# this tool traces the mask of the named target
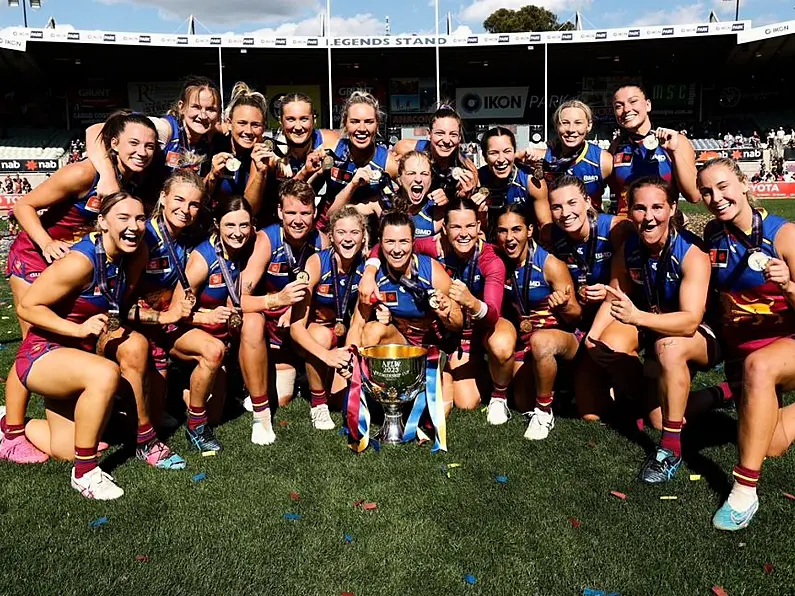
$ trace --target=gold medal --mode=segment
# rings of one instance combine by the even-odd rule
[[[543,169],[540,165],[536,165],[533,169],[532,171],[532,175],[535,179],[540,180],[544,178],[544,173]]]
[[[528,333],[532,331],[533,329],[532,321],[528,318],[523,318],[520,323],[520,329],[522,333]]]
[[[225,164],[225,168],[230,172],[234,172],[238,171],[242,164],[240,160],[234,157],[231,157],[226,160]]]
[[[371,169],[370,174],[370,180],[371,184],[376,184],[380,182],[382,178],[382,171],[379,169]]]
[[[580,302],[584,303],[585,301],[586,303],[586,294],[587,286],[585,285],[581,285],[578,289],[578,297],[580,298]]]
[[[341,338],[345,336],[347,330],[345,325],[341,322],[337,322],[333,328],[333,333],[337,338]]]
[[[655,133],[653,131],[651,134],[643,138],[642,143],[645,149],[652,151],[656,150],[659,146],[659,141]]]
[[[332,169],[334,165],[335,161],[333,156],[329,155],[326,155],[322,158],[321,167],[323,171],[328,171]]]
[[[265,150],[269,152],[273,152],[275,148],[275,144],[273,140],[271,139],[264,139],[262,142],[262,146]]]
[[[749,254],[747,261],[748,267],[752,270],[758,272],[764,271],[768,263],[772,258],[765,254],[760,251],[754,251]]]
[[[454,179],[458,181],[461,180],[462,176],[463,176],[464,172],[463,168],[459,167],[454,167],[452,170],[451,174]]]
[[[108,315],[107,328],[108,332],[113,332],[117,330],[121,327],[121,321],[118,310],[109,310]]]
[[[490,192],[489,188],[485,187],[479,187],[475,194],[479,194],[485,198],[489,198]]]
[[[433,293],[429,293],[428,299],[428,303],[430,307],[434,310],[438,310],[440,306],[439,298],[438,297],[435,292],[431,292]]]
[[[309,274],[305,271],[299,271],[296,275],[296,281],[303,283],[308,283],[309,281]]]
[[[197,300],[195,295],[190,291],[185,292],[185,300],[190,304],[192,309],[195,305]]]
[[[228,324],[229,328],[233,330],[237,330],[241,328],[243,321],[243,317],[241,313],[235,310],[230,316],[228,320]]]

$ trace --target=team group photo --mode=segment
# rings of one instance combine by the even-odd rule
[[[495,7],[481,34],[460,35],[449,13],[446,33],[438,30],[412,45],[411,36],[385,34],[341,38],[344,20],[321,11],[321,37],[225,34],[216,38],[191,14],[186,35],[91,33],[97,26],[31,28],[28,11],[48,4],[22,0],[26,21],[0,30],[4,88],[0,149],[4,268],[0,466],[1,584],[7,594],[160,593],[412,594],[432,589],[445,594],[791,594],[795,581],[789,528],[793,520],[795,413],[795,133],[780,73],[795,50],[788,27],[752,23],[710,13],[706,25],[598,30],[578,11],[570,21],[537,7]],[[328,61],[328,80],[309,86],[305,78]],[[132,83],[148,68],[164,77],[156,83]],[[128,86],[129,96],[116,96],[112,80]],[[91,63],[121,70],[88,73]],[[579,93],[567,90],[582,70]]]

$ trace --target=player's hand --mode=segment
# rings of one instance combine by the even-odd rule
[[[42,248],[42,255],[47,263],[51,263],[64,257],[70,252],[70,246],[66,243],[60,240],[52,240]]]
[[[78,337],[82,338],[86,338],[90,336],[99,336],[106,331],[108,319],[108,315],[104,313],[100,313],[91,317],[79,325],[78,332]]]
[[[572,290],[572,285],[567,285],[563,291],[557,290],[553,291],[548,298],[548,303],[550,310],[555,311],[564,310],[568,306]]]
[[[791,280],[791,276],[789,268],[783,260],[776,258],[771,258],[766,265],[763,274],[766,280],[776,284],[779,288],[783,290],[787,288]]]
[[[614,299],[610,304],[610,312],[614,319],[622,323],[633,326],[637,325],[639,310],[625,293],[619,289],[614,288],[611,286],[607,285],[605,286],[607,293]]]
[[[286,285],[278,294],[278,301],[281,306],[291,306],[300,302],[304,299],[307,293],[309,285],[308,282],[295,280]]]

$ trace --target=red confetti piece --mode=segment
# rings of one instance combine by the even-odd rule
[[[569,521],[573,528],[577,529],[581,526],[581,522],[580,521],[573,517],[569,517]]]
[[[280,426],[285,427],[290,423],[286,420],[280,420],[279,422]]]
[[[290,493],[290,499],[293,501],[299,501],[301,497],[299,493],[294,491]]]
[[[350,592],[345,592],[341,593],[341,596],[354,596],[354,593]]]
[[[769,574],[773,572],[774,568],[772,564],[768,563],[763,566],[763,568],[764,572]]]
[[[149,560],[148,556],[144,555],[137,555],[135,558],[136,561],[140,563],[145,563],[149,561]]]
[[[783,495],[785,497],[788,499],[793,500],[795,501],[795,495],[788,493],[784,492]]]
[[[587,444],[588,447],[590,448],[594,448],[596,447],[596,443],[593,441],[589,441]]]
[[[715,596],[728,596],[727,592],[720,586],[713,586],[712,588],[712,592],[713,592]]]
[[[377,503],[371,502],[367,502],[362,505],[362,509],[367,510],[374,510],[378,508]]]
[[[622,493],[623,492],[616,491],[612,490],[614,491],[610,491],[610,494],[622,500],[626,500],[627,498],[626,494]]]
[[[357,508],[362,505],[365,501],[362,499],[361,499],[353,502],[353,507],[356,508]]]

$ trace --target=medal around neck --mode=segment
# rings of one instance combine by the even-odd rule
[[[109,332],[113,332],[117,330],[121,327],[121,323],[120,314],[119,310],[112,309],[108,311],[108,317],[107,328]]]
[[[370,182],[374,184],[379,183],[382,177],[382,171],[378,169],[371,169],[369,175]]]
[[[225,161],[225,168],[230,172],[235,172],[239,170],[242,164],[240,160],[234,157],[231,157]]]
[[[233,330],[237,330],[241,328],[243,322],[243,318],[242,313],[237,310],[231,314],[228,320],[228,324],[229,328]]]
[[[747,262],[750,269],[757,272],[761,272],[764,271],[767,265],[772,258],[765,254],[760,251],[754,251],[749,254]]]
[[[322,159],[321,163],[321,167],[323,171],[328,171],[332,169],[334,165],[335,161],[333,156],[326,154]]]
[[[301,283],[308,283],[309,281],[309,275],[307,272],[302,270],[303,271],[299,271],[296,275],[296,281],[297,281]]]
[[[341,322],[337,322],[333,328],[333,333],[337,338],[341,338],[345,336],[347,330],[345,324]]]
[[[430,307],[434,310],[438,310],[440,306],[440,302],[438,296],[435,291],[430,291],[428,297],[428,303]]]
[[[645,149],[652,151],[656,150],[659,146],[659,141],[657,137],[655,132],[653,132],[643,138],[642,143]]]
[[[269,152],[273,152],[275,148],[275,142],[271,139],[265,139],[262,141],[262,145],[265,150]]]
[[[454,167],[451,172],[452,177],[459,182],[463,176],[464,172],[464,169],[460,167]]]

